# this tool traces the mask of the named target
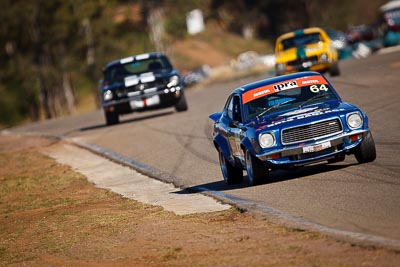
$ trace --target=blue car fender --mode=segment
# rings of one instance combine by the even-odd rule
[[[364,125],[365,129],[369,129],[369,125],[368,127],[369,123],[369,120],[367,114],[362,112],[361,114],[364,114]]]
[[[226,138],[225,138],[219,133],[218,133],[214,136],[213,141],[214,145],[217,150],[221,149],[222,152],[226,158],[230,160],[231,158],[231,153],[228,142],[227,142]]]
[[[260,152],[258,148],[259,148],[258,142],[254,139],[250,139],[246,137],[241,142],[241,147],[243,150],[244,151],[248,150],[251,154],[255,155]]]

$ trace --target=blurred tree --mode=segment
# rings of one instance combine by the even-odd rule
[[[0,23],[0,44],[5,53],[0,53],[0,57],[2,69],[0,73],[0,113],[4,122],[9,123],[23,119],[26,113],[31,112],[32,118],[37,119],[39,116],[39,106],[36,91],[34,77],[36,73],[34,68],[30,64],[32,58],[31,54],[26,53],[30,46],[30,35],[29,28],[25,26],[28,24],[29,16],[21,16],[21,14],[29,14],[31,9],[30,2],[20,8],[13,4],[13,1],[2,1],[1,5],[0,14],[0,20],[7,23]],[[22,71],[26,75],[19,75]]]
[[[112,7],[114,2],[73,0],[58,0],[8,1],[2,0],[2,8],[0,12],[0,18],[8,23],[2,24],[0,30],[0,44],[6,51],[1,58],[1,62],[5,69],[0,75],[1,82],[0,99],[5,102],[1,107],[1,120],[8,124],[23,119],[28,113],[31,120],[39,120],[41,109],[47,119],[66,114],[75,113],[75,91],[72,79],[82,67],[86,63],[85,71],[86,77],[91,83],[97,84],[95,52],[95,38],[100,41],[104,32],[108,27],[110,13],[106,12],[108,7]],[[93,35],[91,25],[92,20],[97,21],[97,26],[101,29],[97,36]],[[83,62],[81,55],[86,54]]]
[[[343,0],[328,1],[324,0],[266,0],[262,1],[252,0],[212,0],[210,6],[211,16],[219,21],[224,28],[237,33],[242,34],[244,28],[251,26],[257,34],[258,38],[265,38],[273,40],[280,34],[302,28],[311,26],[330,27],[345,31],[350,26],[365,23],[372,23],[379,7],[388,0],[355,0],[351,1]]]
[[[222,29],[252,38],[260,38],[272,41],[281,33],[309,26],[326,26],[345,31],[349,26],[372,22],[379,6],[388,0],[337,0],[333,1],[319,0],[190,0],[33,0],[0,0],[0,50],[0,62],[1,66],[0,79],[0,124],[11,125],[28,119],[35,121],[42,117],[51,118],[65,114],[73,113],[80,94],[85,91],[97,96],[101,67],[112,60],[130,55],[153,50],[161,50],[170,54],[168,47],[177,40],[187,38],[186,27],[186,13],[197,8],[201,9],[206,21],[214,19]]]

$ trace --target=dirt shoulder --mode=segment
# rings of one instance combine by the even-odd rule
[[[40,153],[42,147],[56,145],[57,141],[33,137],[0,136],[0,266],[211,266],[397,266],[400,261],[400,252],[377,248],[358,246],[316,233],[291,229],[233,209],[225,211],[179,216],[160,208],[124,198],[107,190],[97,188],[83,176],[75,172],[68,166],[59,164],[54,160]]]

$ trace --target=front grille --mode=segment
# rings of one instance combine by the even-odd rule
[[[152,82],[137,84],[139,85],[132,86],[127,88],[130,92],[134,91],[138,91],[150,88],[159,87],[161,87],[165,85],[166,84],[163,80],[159,79]]]
[[[298,59],[291,61],[287,62],[287,65],[292,66],[302,65],[305,62],[312,62],[310,63],[314,64],[318,63],[318,56],[311,56],[313,57],[299,58]]]
[[[324,137],[340,133],[344,130],[343,129],[340,121],[337,117],[336,119],[334,119],[323,121],[312,124],[305,125],[298,127],[290,128],[282,130],[282,144],[289,144],[298,142],[302,142],[310,140],[317,138]]]
[[[136,85],[128,87],[120,88],[119,87],[116,91],[116,95],[120,98],[123,98],[127,97],[129,93],[135,92],[139,93],[144,90],[146,89],[153,88],[163,88],[168,82],[163,79],[159,79],[152,82],[144,83],[140,83]]]

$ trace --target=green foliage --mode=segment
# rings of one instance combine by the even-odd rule
[[[187,33],[186,22],[186,15],[184,14],[177,14],[176,16],[172,16],[167,19],[165,26],[167,34],[176,38],[180,38],[181,39],[185,37]]]
[[[128,32],[136,28],[129,19],[119,23],[115,19],[117,1],[87,0],[54,0],[50,1],[34,0],[32,1],[3,1],[0,13],[0,19],[7,22],[0,27],[0,45],[7,50],[0,57],[3,70],[0,74],[0,124],[7,126],[13,125],[24,120],[28,117],[32,120],[38,120],[43,112],[46,117],[52,117],[71,112],[67,108],[65,77],[73,77],[74,81],[70,81],[70,85],[79,84],[88,84],[83,81],[90,81],[91,91],[97,90],[97,81],[101,74],[99,70],[109,61],[129,53],[142,52],[145,47],[150,47],[148,38],[146,33],[140,32],[135,36],[135,32]],[[94,54],[90,63],[88,56],[90,48]]]
[[[203,11],[203,15],[207,16],[207,14],[210,8],[210,1],[194,0],[189,1],[185,0],[166,0],[164,4],[165,8],[167,14],[173,14],[166,16],[165,27],[166,32],[170,37],[175,38],[181,39],[186,37],[187,33],[186,18],[187,13],[195,9],[199,9]]]

